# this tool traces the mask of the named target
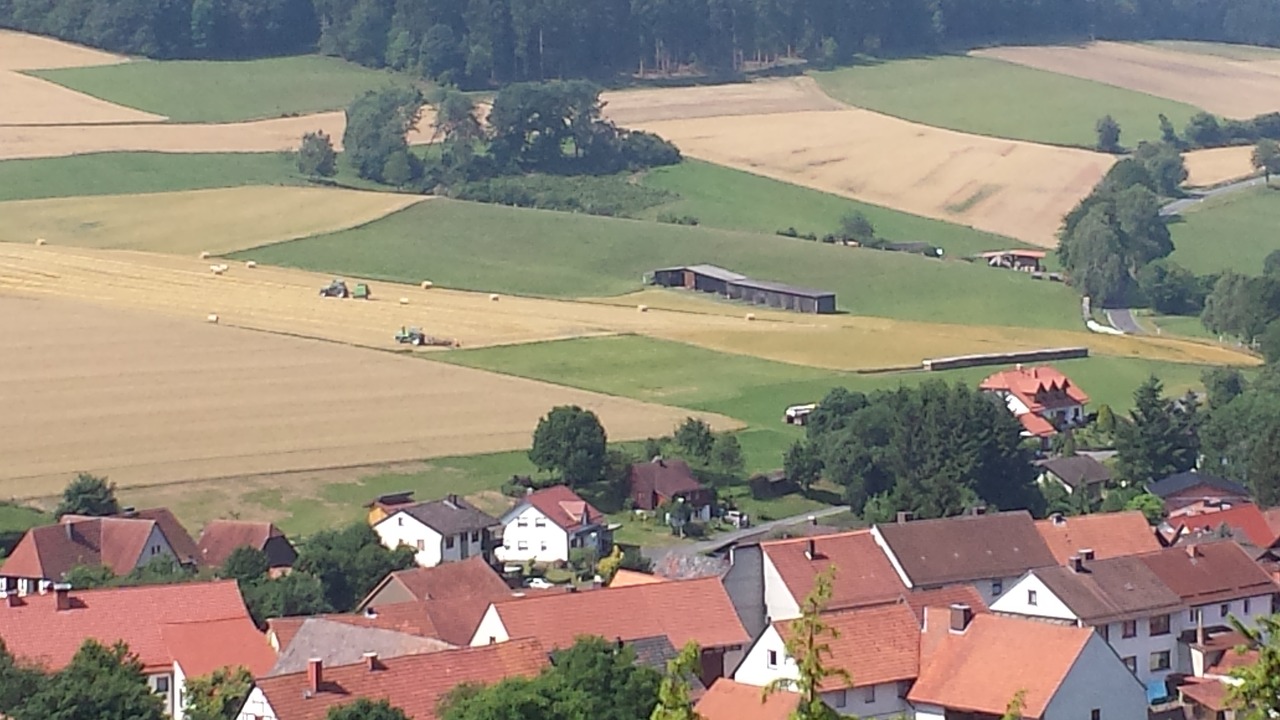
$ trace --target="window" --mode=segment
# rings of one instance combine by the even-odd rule
[[[528,551],[528,543],[525,541],[518,541],[517,546],[517,550],[522,551]]]
[[[417,549],[419,551],[425,551],[425,540],[419,538],[416,543]]]
[[[844,708],[847,703],[847,691],[843,690],[831,693],[830,692],[829,697],[831,705],[836,708]]]
[[[480,540],[480,535],[479,531],[473,531],[471,534],[471,543],[478,543]]]
[[[398,526],[403,526],[404,524],[404,519],[405,518],[401,517],[397,518],[398,522]]]
[[[1122,622],[1122,638],[1131,638],[1137,635],[1137,620],[1131,620]]]
[[[446,549],[450,549],[454,548],[455,544],[455,536],[448,536],[445,541],[445,545]]]
[[[540,550],[544,552],[548,550],[548,546],[546,542],[542,541],[541,543],[540,541]]]
[[[1098,633],[1104,641],[1109,641],[1109,624],[1104,624],[1097,627],[1096,629]]]
[[[1250,614],[1251,610],[1251,602],[1249,598],[1245,598],[1243,601],[1243,614],[1246,615]]]
[[[1169,651],[1159,651],[1151,654],[1150,657],[1149,669],[1153,672],[1169,670],[1171,666],[1171,656]]]
[[[777,668],[777,651],[773,650],[768,650],[766,656],[766,661],[767,667],[772,668]]]
[[[1164,615],[1153,617],[1149,621],[1149,633],[1151,636],[1166,635],[1170,633],[1170,615]]]
[[[1095,708],[1091,710],[1090,720],[1101,720],[1101,709]]]
[[[155,692],[162,694],[168,694],[170,687],[169,676],[161,676],[156,678],[155,685]]]
[[[546,519],[542,517],[538,517],[540,518],[535,519],[535,527],[546,527]]]
[[[1136,657],[1130,656],[1122,659],[1123,664],[1128,668],[1131,673],[1136,673]]]
[[[865,688],[864,702],[868,704],[876,702],[876,689],[874,685]]]
[[[1230,613],[1230,603],[1225,603],[1221,605],[1220,604],[1219,613],[1220,618],[1227,618]]]
[[[517,527],[528,527],[528,521],[524,516],[517,518]]]
[[[1038,602],[1037,591],[1035,590],[1027,590],[1027,604],[1031,606],[1037,606]]]
[[[1003,593],[1003,580],[993,580],[991,583],[991,593],[993,597],[997,597]]]

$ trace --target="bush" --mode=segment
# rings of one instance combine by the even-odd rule
[[[799,232],[793,227],[788,227],[788,228],[780,230],[775,231],[775,234],[785,237],[795,238],[799,238],[800,236]]]
[[[682,159],[680,151],[674,144],[654,134],[640,131],[621,132],[621,154],[628,168],[638,169],[678,164]]]
[[[533,174],[529,175],[499,177],[457,185],[450,189],[449,195],[459,199],[520,207],[579,212],[610,217],[635,215],[644,210],[677,199],[672,193],[628,182],[624,176],[566,176]],[[672,221],[682,224],[697,224],[697,219],[685,215]]]
[[[662,213],[657,216],[657,221],[662,223],[693,226],[699,225],[699,218],[689,215],[678,216],[673,213]]]

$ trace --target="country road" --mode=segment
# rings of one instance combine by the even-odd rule
[[[1200,203],[1205,199],[1232,193],[1252,187],[1261,186],[1266,182],[1264,177],[1254,177],[1207,190],[1200,190],[1190,191],[1192,196],[1171,202],[1163,206],[1160,211],[1161,216],[1169,216],[1178,215]]]
[[[1127,334],[1144,334],[1145,330],[1141,326],[1134,317],[1131,309],[1125,308],[1120,309],[1108,309],[1104,311],[1106,319],[1111,326]]]

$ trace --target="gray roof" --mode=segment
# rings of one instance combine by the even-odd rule
[[[1169,476],[1158,481],[1147,484],[1146,489],[1151,493],[1160,497],[1164,498],[1199,485],[1204,485],[1228,494],[1244,497],[1249,497],[1248,490],[1239,484],[1229,480],[1212,475],[1193,471],[1189,471]]]
[[[476,508],[461,498],[452,496],[443,499],[420,503],[400,510],[415,518],[434,530],[446,536],[481,530],[499,525],[499,521]]]
[[[741,287],[804,297],[815,298],[834,296],[834,292],[805,288],[776,282],[756,280],[748,278],[743,278],[731,281],[733,285]]]
[[[1085,455],[1050,459],[1042,462],[1041,466],[1073,488],[1078,488],[1091,484],[1108,481],[1112,478],[1110,471],[1102,464],[1093,458]]]
[[[632,648],[636,656],[636,664],[643,666],[650,667],[665,673],[667,663],[678,656],[679,650],[674,647],[668,637],[664,635],[640,638],[623,643]],[[692,676],[688,678],[692,689],[695,693],[704,691],[705,687],[697,676]]]
[[[1029,569],[1057,565],[1057,561],[1036,528],[1030,514],[1024,510],[874,525],[899,565],[915,586],[927,588],[950,584],[1019,576]]]
[[[697,265],[687,266],[687,269],[697,273],[725,281],[733,281],[745,279],[747,276],[718,266],[707,264],[699,264]]]
[[[1067,567],[1059,566],[1034,570],[1034,574],[1074,613],[1087,623],[1113,622],[1161,613],[1175,612],[1181,605],[1181,597],[1171,589],[1137,556],[1121,556],[1102,560],[1085,561],[1082,572],[1078,573]]]
[[[454,647],[443,641],[385,629],[361,626],[320,618],[307,618],[287,645],[281,652],[275,665],[270,672],[269,676],[305,671],[309,659],[321,658],[325,667],[359,663],[366,652],[376,652],[380,659],[442,651]]]

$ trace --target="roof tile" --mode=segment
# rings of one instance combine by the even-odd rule
[[[1032,570],[1033,574],[1076,615],[1089,624],[1127,620],[1154,614],[1176,612],[1181,606],[1181,598],[1150,570],[1141,557],[1123,556],[1101,560],[1084,561],[1081,573],[1062,566]]]
[[[867,529],[850,532],[815,537],[762,542],[761,547],[795,600],[799,603],[811,592],[816,576],[830,566],[836,567],[828,610],[832,610],[893,600],[907,590],[883,551]],[[807,555],[811,542],[815,552],[812,558]]]
[[[916,678],[919,670],[920,627],[911,607],[904,602],[854,609],[823,614],[823,620],[838,634],[837,638],[828,640],[831,666],[843,668],[850,673],[852,685],[840,678],[827,678],[821,686],[824,691],[894,682]],[[785,640],[790,638],[793,621],[774,622],[775,627]]]
[[[527,494],[523,500],[537,509],[564,530],[569,530],[586,525],[598,524],[604,521],[604,514],[585,501],[568,487],[564,485],[555,485]]]
[[[219,668],[243,666],[255,677],[268,672],[276,660],[276,654],[265,637],[256,627],[249,616],[208,621],[171,623],[161,626],[162,638],[187,677],[206,676]]]
[[[1139,556],[1151,571],[1186,603],[1193,606],[1214,603],[1226,600],[1274,593],[1280,590],[1273,579],[1234,540],[1173,547],[1154,553]]]
[[[1244,503],[1224,510],[1183,516],[1177,521],[1186,526],[1188,530],[1194,533],[1214,533],[1225,525],[1231,530],[1235,539],[1261,549],[1271,548],[1277,538],[1277,533],[1271,529],[1266,517],[1258,507],[1251,503]]]
[[[994,391],[1006,391],[1014,395],[1033,413],[1066,405],[1079,404],[1088,404],[1089,397],[1064,374],[1051,366],[1020,366],[996,373],[981,381],[980,389]]]
[[[1145,517],[1140,511],[1129,511],[1047,519],[1035,522],[1036,529],[1058,563],[1065,563],[1083,550],[1092,550],[1096,559],[1101,560],[1113,557],[1139,554],[1159,550],[1161,546]]]
[[[234,550],[245,546],[262,551],[271,538],[284,536],[283,532],[270,523],[262,522],[223,520],[213,520],[203,528],[198,545],[198,556],[200,563],[215,567],[221,567]]]
[[[874,530],[879,533],[914,586],[925,587],[998,578],[1016,577],[1033,568],[1052,566],[1058,563],[1037,531],[1029,512],[1015,511],[876,525]]]
[[[727,678],[719,678],[698,702],[694,710],[705,720],[787,720],[799,705],[799,694],[792,692],[771,693],[765,698],[762,688],[739,683]]]
[[[471,532],[478,532],[499,525],[498,520],[480,510],[465,500],[455,495],[444,498],[398,508],[392,513],[388,515],[388,519],[398,513],[403,512],[413,517],[442,535],[447,536]]]

